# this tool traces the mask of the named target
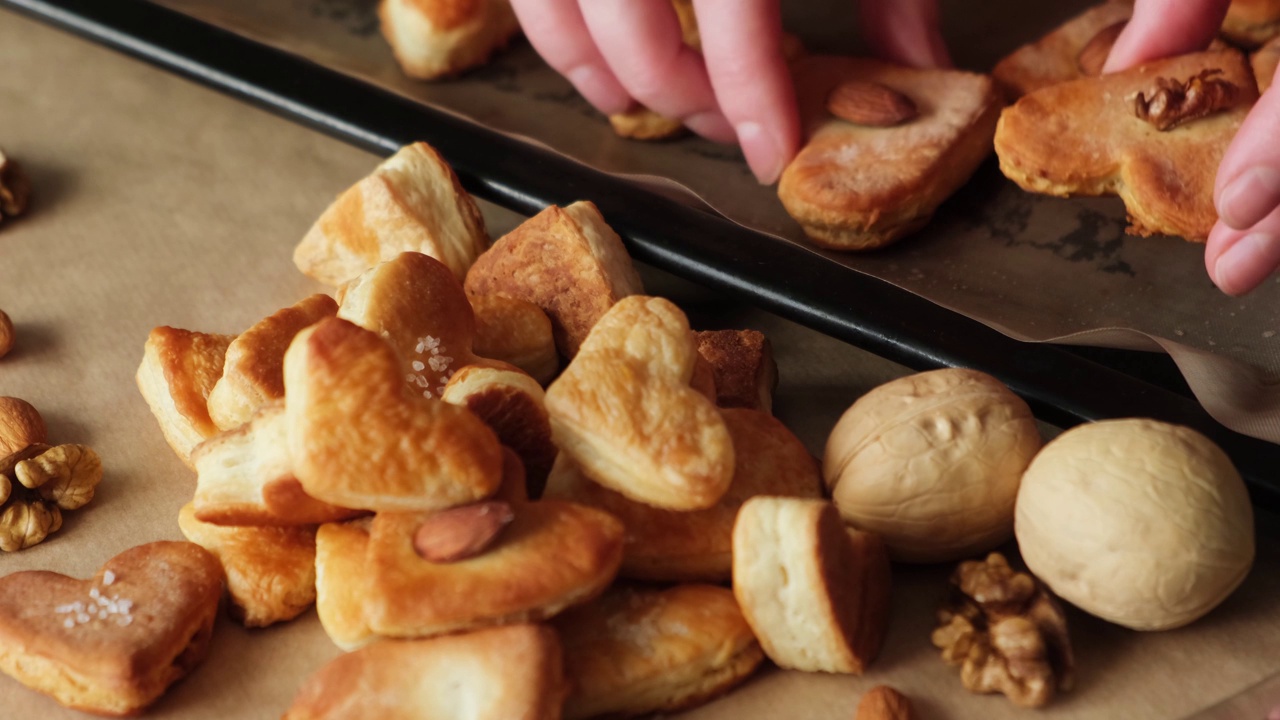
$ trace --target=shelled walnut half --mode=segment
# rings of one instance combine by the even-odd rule
[[[932,634],[932,643],[941,649],[944,662],[960,667],[962,684],[969,690],[980,693],[1002,692],[1017,706],[1038,707],[1047,704],[1057,692],[1070,690],[1073,677],[1073,659],[1065,618],[1061,607],[1049,591],[1031,575],[1013,570],[1002,555],[993,552],[985,561],[962,562],[952,576],[950,595],[938,612],[938,626]]]
[[[63,510],[78,509],[91,501],[103,474],[101,462],[96,453],[86,446],[69,444],[52,447],[42,444],[33,444],[0,459],[0,552],[14,552],[38,544],[61,527]]]
[[[1167,131],[1179,125],[1202,118],[1232,107],[1240,96],[1239,88],[1234,84],[1217,76],[1224,72],[1220,69],[1208,69],[1184,81],[1163,77],[1157,79],[1153,88],[1148,93],[1139,93],[1135,99],[1135,115],[1161,131]]]

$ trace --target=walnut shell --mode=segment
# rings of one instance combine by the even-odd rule
[[[944,369],[901,378],[876,388],[857,401],[837,423],[827,443],[823,475],[846,524],[881,535],[895,560],[911,562],[938,562],[962,559],[994,548],[1012,536],[1014,506],[1021,474],[1043,443],[1028,406],[992,376],[969,369]]]
[[[0,397],[0,459],[22,451],[35,444],[45,442],[47,438],[47,431],[45,423],[41,415],[30,403],[15,397]]]
[[[1188,428],[1147,420],[1115,420],[1080,426],[1051,441],[1027,469],[1016,504],[1016,535],[1027,567],[1063,599],[1098,617],[1138,630],[1166,630],[1188,624],[1216,607],[1241,583],[1252,565],[1255,550],[1253,514],[1244,483],[1224,452],[1205,437]]]

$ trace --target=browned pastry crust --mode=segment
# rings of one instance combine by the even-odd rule
[[[515,625],[427,640],[385,641],[336,658],[304,681],[284,720],[559,720],[566,691],[561,648],[554,629],[536,625]]]
[[[202,522],[196,518],[192,504],[188,503],[179,513],[179,527],[188,540],[201,546],[217,557],[225,573],[234,616],[247,627],[263,627],[277,622],[291,620],[310,607],[315,600],[315,527],[225,527]]]
[[[316,538],[316,608],[319,621],[331,640],[342,649],[350,651],[377,640],[365,619],[363,604],[368,591],[368,568],[366,562],[369,534],[369,518],[364,518],[346,523],[327,523],[319,527]]]
[[[185,464],[191,467],[190,453],[196,445],[217,433],[218,429],[209,415],[207,401],[209,395],[222,373],[225,353],[235,336],[209,334],[166,327],[157,327],[151,331],[146,342],[143,359],[136,374],[137,386],[157,420],[168,444]]]
[[[998,94],[990,77],[953,70],[921,70],[865,59],[810,56],[792,65],[802,117],[807,129],[807,144],[783,172],[777,191],[784,207],[816,244],[835,250],[864,250],[882,247],[924,226],[941,203],[965,183],[988,153],[1000,106]],[[907,96],[920,112],[914,120],[890,127],[866,127],[836,118],[827,111],[827,98],[836,86],[851,80],[877,82]]]
[[[537,382],[523,372],[476,366],[470,366],[462,369],[451,378],[442,395],[443,400],[466,407],[491,427],[504,447],[514,451],[524,468],[528,489],[534,497],[540,496],[557,453],[552,437],[550,421],[545,407],[544,392]]]
[[[130,549],[109,560],[92,579],[79,580],[48,571],[24,571],[0,578],[0,670],[31,688],[51,696],[68,707],[106,715],[132,715],[156,700],[169,686],[190,672],[206,656],[222,590],[224,576],[216,558],[195,544],[183,542],[155,542]]]
[[[327,295],[316,294],[277,312],[259,322],[232,341],[226,351],[222,375],[209,393],[208,408],[210,417],[221,430],[228,430],[248,422],[254,411],[266,402],[283,398],[283,358],[288,346],[297,332],[337,312],[337,303]]]
[[[1091,7],[1039,39],[1019,48],[996,64],[992,74],[1011,101],[1040,88],[1084,77],[1079,65],[1079,54],[1102,30],[1129,19],[1133,10],[1131,2],[1113,1]]]
[[[509,363],[528,374],[544,387],[554,378],[559,369],[559,360],[549,317],[538,306],[526,301],[495,295],[478,295],[469,297],[475,317],[474,352],[479,356]]]
[[[690,385],[698,357],[686,316],[675,305],[661,298],[633,296],[620,300],[598,322],[572,362],[546,392],[545,402],[557,446],[595,481],[638,502],[674,510],[698,510],[713,507],[727,491],[734,474],[733,440],[713,402]]]
[[[293,252],[295,264],[301,272],[327,285],[338,286],[350,281],[378,263],[408,251],[422,252],[441,261],[461,279],[477,256],[488,246],[488,237],[480,211],[448,165],[430,145],[419,142],[404,147],[336,199],[319,218]]]
[[[438,509],[486,498],[498,489],[502,476],[500,446],[494,432],[469,410],[409,392],[396,351],[377,334],[339,318],[328,318],[298,334],[285,357],[286,413],[290,457],[295,475],[308,496],[341,507],[379,511]]]
[[[598,319],[621,298],[643,292],[641,282],[621,242],[591,202],[582,201],[563,208],[552,206],[528,220],[499,240],[479,258],[467,275],[465,284],[468,295],[497,295],[524,300],[540,307],[550,317],[557,346],[562,356],[572,358]]]
[[[770,343],[763,333],[752,330],[720,330],[694,332],[699,354],[709,362],[713,372],[717,406],[724,408],[749,408],[771,412],[772,396],[778,381],[778,374]]]
[[[402,372],[411,392],[427,398],[440,398],[451,375],[461,368],[477,365],[516,371],[514,366],[480,357],[474,353],[475,321],[471,304],[459,279],[441,262],[418,252],[405,252],[370,269],[344,288],[340,295],[338,316],[378,334],[394,347],[401,360]]]
[[[311,525],[348,519],[364,512],[333,506],[308,496],[294,475],[288,444],[288,425],[283,401],[273,401],[259,408],[246,424],[206,440],[192,451],[192,459],[197,475],[197,485],[193,505],[195,518],[202,522],[230,526],[286,526]]]
[[[368,585],[363,604],[364,616],[373,632],[386,637],[426,637],[495,625],[542,620],[599,594],[613,580],[622,557],[623,526],[618,520],[600,510],[560,501],[539,501],[515,507],[515,518],[484,553],[456,562],[438,564],[425,560],[415,552],[412,537],[428,515],[419,513],[380,513],[373,519],[366,559]]]
[[[1222,27],[1222,34],[1236,44],[1246,47],[1256,47],[1270,41],[1280,35],[1280,0],[1234,0],[1230,5]]]
[[[802,443],[780,421],[761,411],[745,409],[726,409],[721,412],[734,443],[735,469],[732,485],[716,505],[706,510],[683,512],[665,510],[633,501],[590,480],[564,455],[559,458],[548,485],[547,496],[569,500],[601,508],[620,519],[627,529],[621,576],[656,581],[728,581],[732,573],[732,530],[740,506],[749,498],[760,495],[821,498],[821,480],[816,462]]]
[[[519,26],[508,0],[382,0],[378,8],[382,33],[390,45],[403,73],[415,79],[430,80],[456,74],[486,63],[494,52],[503,48],[519,31]]]
[[[1277,71],[1277,67],[1280,63],[1280,38],[1276,38],[1265,45],[1251,55],[1251,63],[1257,83],[1259,94],[1266,92],[1272,84]]]
[[[1203,243],[1218,216],[1213,204],[1214,180],[1221,158],[1258,95],[1252,73],[1241,52],[1232,50],[1191,54],[1155,62],[1123,72],[1069,82],[1035,91],[1004,111],[994,140],[1002,172],[1028,191],[1060,196],[1120,195],[1129,213],[1132,234],[1168,234]],[[1140,93],[1150,93],[1160,78],[1183,82],[1207,70],[1222,70],[1215,78],[1236,85],[1233,104],[1223,111],[1163,132],[1136,116],[1134,98]]]
[[[730,589],[706,585],[684,585],[663,590],[625,586],[615,587],[597,600],[564,613],[553,621],[564,646],[566,675],[573,688],[564,706],[564,720],[598,717],[620,718],[681,710],[699,705],[732,689],[753,672],[764,656]]]

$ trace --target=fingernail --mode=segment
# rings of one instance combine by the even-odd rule
[[[684,125],[699,135],[714,141],[724,143],[732,143],[735,139],[735,133],[721,112],[715,111],[706,111],[683,118]]]
[[[1236,229],[1249,228],[1270,214],[1280,203],[1280,171],[1265,167],[1256,167],[1245,171],[1224,188],[1219,198],[1218,209],[1221,219],[1229,226]]]
[[[745,122],[736,126],[737,137],[749,165],[761,184],[770,185],[778,180],[783,169],[783,158],[777,143],[766,133],[761,125],[755,122]]]
[[[1244,236],[1223,252],[1214,265],[1213,280],[1217,286],[1229,295],[1240,295],[1252,290],[1258,283],[1273,271],[1280,260],[1280,244],[1277,237],[1269,233],[1258,232]]]
[[[604,114],[609,115],[626,112],[631,107],[631,98],[625,94],[611,76],[595,66],[589,65],[581,65],[567,72],[566,77],[587,100]]]

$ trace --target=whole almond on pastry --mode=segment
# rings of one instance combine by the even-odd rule
[[[906,95],[883,84],[871,81],[849,80],[835,87],[827,98],[827,108],[834,115],[855,124],[874,127],[889,127],[909,121],[919,116],[916,104]]]
[[[478,555],[490,546],[504,527],[514,519],[514,513],[509,503],[498,501],[488,501],[442,511],[428,517],[414,535],[414,546],[420,556],[431,562],[440,563],[456,562]]]
[[[1081,50],[1077,57],[1077,65],[1081,73],[1087,76],[1095,77],[1102,74],[1102,70],[1114,44],[1127,24],[1128,20],[1123,20],[1105,27],[1094,36]]]
[[[858,706],[855,720],[914,720],[915,716],[909,700],[897,690],[885,685],[880,685],[873,688],[864,694]]]

